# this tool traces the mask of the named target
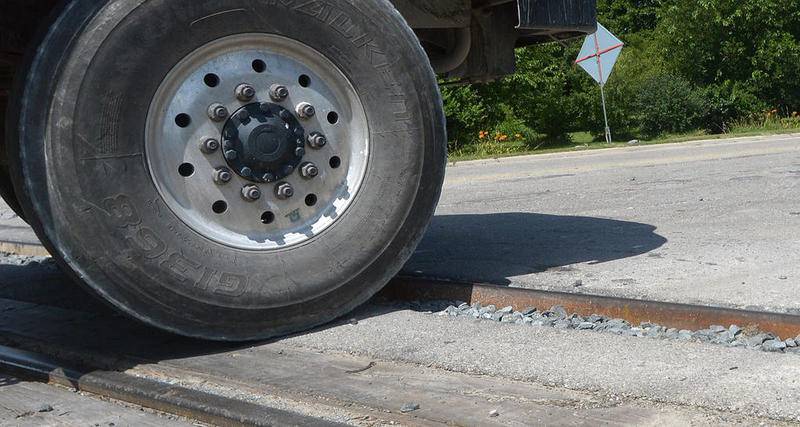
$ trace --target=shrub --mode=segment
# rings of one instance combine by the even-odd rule
[[[639,87],[639,92],[636,98],[635,105],[636,109],[635,118],[642,136],[650,138],[666,133],[681,133],[696,129],[703,107],[703,100],[688,81],[678,76],[666,73],[659,73],[644,80]]]

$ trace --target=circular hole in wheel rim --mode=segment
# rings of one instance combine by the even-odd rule
[[[175,118],[175,122],[178,127],[185,128],[191,125],[191,118],[188,114],[184,113],[180,113],[182,114],[178,114]]]
[[[252,67],[254,71],[258,73],[262,73],[266,71],[266,64],[263,60],[257,59],[252,62]]]
[[[339,116],[337,112],[332,111],[328,113],[327,118],[327,119],[330,124],[337,124],[339,120]]]
[[[209,87],[213,88],[218,86],[220,82],[220,80],[219,76],[213,73],[209,73],[204,76],[204,83]]]
[[[306,196],[305,200],[305,204],[310,207],[312,207],[316,205],[318,201],[318,200],[317,196],[313,194],[310,194]]]
[[[217,201],[212,205],[212,209],[214,213],[218,214],[222,214],[228,211],[228,206],[227,202],[223,201],[219,200],[221,201]]]
[[[272,224],[275,220],[275,216],[273,212],[267,211],[262,214],[261,218],[261,222],[266,225]]]
[[[179,166],[178,171],[181,176],[185,177],[189,177],[193,175],[195,171],[195,166],[190,163],[184,163]]]
[[[300,75],[298,79],[298,83],[303,87],[309,87],[311,84],[311,79],[308,75],[302,74],[304,75]]]

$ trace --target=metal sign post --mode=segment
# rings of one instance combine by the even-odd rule
[[[600,86],[602,105],[605,124],[605,134],[607,143],[611,144],[611,130],[609,125],[604,87],[608,77],[611,73],[624,45],[624,43],[611,33],[604,27],[598,23],[598,29],[596,33],[587,36],[580,53],[575,63],[585,70]],[[594,58],[594,62],[589,60]]]

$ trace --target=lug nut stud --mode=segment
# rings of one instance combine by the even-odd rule
[[[200,145],[200,150],[206,154],[210,154],[216,152],[220,147],[220,143],[217,139],[209,138],[203,141]]]
[[[256,95],[256,91],[254,87],[248,84],[244,83],[237,86],[235,90],[235,94],[238,100],[245,102],[251,101]]]
[[[306,162],[300,166],[300,173],[303,178],[310,179],[314,178],[318,176],[320,171],[318,167],[314,163]]]
[[[252,176],[252,171],[250,168],[246,167],[245,167],[241,169],[240,174],[245,177],[249,177]]]
[[[295,149],[295,155],[298,157],[303,157],[306,153],[305,149],[301,147],[299,147]]]
[[[262,194],[260,189],[255,185],[248,185],[243,187],[242,191],[242,195],[245,200],[252,202],[256,201],[260,199]]]
[[[245,122],[250,119],[250,115],[248,111],[244,109],[243,109],[238,113],[237,114],[237,119],[242,122]]]
[[[274,174],[270,173],[267,173],[262,176],[262,179],[266,182],[270,183],[276,181],[276,177]]]
[[[293,166],[289,165],[285,165],[282,169],[283,175],[287,176],[292,174],[293,173],[295,169]]]
[[[270,89],[270,96],[272,100],[276,102],[280,102],[286,99],[289,95],[289,91],[287,87],[282,85],[277,84],[273,84]]]
[[[229,160],[235,160],[238,156],[237,152],[234,150],[229,150],[225,152],[225,158]]]
[[[319,132],[312,132],[308,137],[308,143],[311,148],[316,149],[320,149],[327,145],[327,138]]]
[[[233,176],[230,170],[224,167],[220,167],[215,170],[213,176],[215,183],[220,184],[227,184],[232,180]]]
[[[228,117],[229,113],[226,107],[219,103],[214,103],[209,106],[208,111],[208,115],[211,120],[218,122],[224,121]]]
[[[275,190],[276,197],[279,199],[284,200],[288,199],[294,196],[294,192],[293,188],[290,183],[283,182],[276,185]]]
[[[306,102],[302,102],[296,107],[296,111],[299,117],[303,119],[308,119],[315,116],[316,112],[315,108],[310,104]]]

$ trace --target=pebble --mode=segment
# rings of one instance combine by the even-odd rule
[[[793,348],[798,346],[798,345],[795,339],[789,338],[790,339],[786,339],[784,342],[787,346],[788,347]]]
[[[570,320],[562,319],[554,322],[553,327],[557,329],[568,329],[572,327],[572,323]]]
[[[492,313],[492,320],[496,321],[500,321],[507,315],[512,313],[513,311],[513,307],[509,306],[507,306]]]
[[[500,414],[498,410],[493,410],[489,412],[489,417],[498,417]]]
[[[420,409],[420,405],[416,403],[406,403],[400,409],[401,413],[407,413],[415,411]]]
[[[447,307],[444,311],[437,313],[438,315],[443,316],[456,316],[458,315],[460,310],[456,307],[451,305],[452,306]]]
[[[590,330],[595,328],[595,323],[591,322],[581,322],[577,327],[578,330]]]
[[[782,341],[777,340],[773,339],[769,339],[771,340],[764,341],[762,345],[762,350],[770,352],[781,352],[788,346]]]
[[[556,315],[556,317],[561,318],[565,318],[569,315],[568,314],[565,308],[561,306],[554,306],[548,311]]]
[[[582,280],[576,280],[573,285],[573,287],[578,288],[583,286],[583,284]]]
[[[35,410],[37,412],[41,413],[52,412],[54,409],[51,405],[47,404],[41,404],[43,405],[39,405]]]
[[[773,337],[764,333],[762,333],[749,337],[744,340],[746,345],[753,347],[761,345],[766,341],[771,340]]]

